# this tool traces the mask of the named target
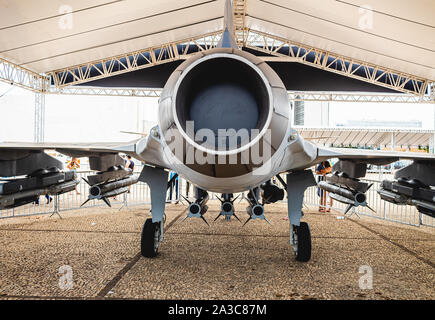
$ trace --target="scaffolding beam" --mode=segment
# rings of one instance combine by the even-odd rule
[[[374,95],[355,93],[305,93],[298,99],[305,101],[381,102],[404,103],[435,103],[435,83],[425,79],[346,57],[323,50],[311,47],[262,32],[246,28],[244,24],[244,17],[246,13],[246,0],[234,0],[234,14],[237,15],[235,26],[236,30],[243,39],[237,39],[246,47],[270,55],[262,58],[266,61],[280,61],[297,62],[398,91],[406,94],[378,94]],[[150,89],[117,89],[113,88],[99,89],[78,89],[72,86],[177,60],[186,59],[200,51],[204,51],[214,48],[220,40],[222,31],[219,30],[208,34],[162,45],[84,64],[58,70],[42,75],[0,58],[0,80],[36,92],[45,92],[65,94],[86,94],[120,96],[134,96],[155,97],[159,94]],[[53,86],[49,88],[50,82]]]
[[[158,46],[132,52],[75,66],[47,72],[51,79],[51,83],[58,88],[63,88],[67,86],[76,85],[108,77],[138,70],[182,59],[186,59],[198,52],[208,50],[214,48],[220,40],[222,34],[222,30],[218,31],[180,41],[168,43]]]
[[[289,93],[290,100],[295,101],[318,101],[341,102],[356,102],[379,103],[410,103],[435,104],[435,100],[430,97],[429,95],[419,96],[408,94],[382,94],[351,92],[313,92],[291,91]]]
[[[7,83],[35,92],[42,92],[46,91],[47,87],[47,77],[44,76],[15,64],[4,59],[0,58],[0,80]]]
[[[338,74],[404,93],[422,96],[428,95],[435,101],[433,90],[429,85],[429,80],[384,67],[348,57],[322,49],[316,48],[256,30],[245,27],[246,7],[246,0],[234,0],[233,5],[236,40],[240,46],[255,50],[272,56],[264,59],[281,59],[281,61],[297,62]],[[215,47],[221,38],[222,30],[208,34],[137,51],[88,63],[53,71],[48,73],[51,78],[51,83],[57,87],[62,88],[146,68],[181,59],[186,59],[200,51],[205,51]]]
[[[245,32],[246,12],[247,0],[233,0],[232,5],[233,5],[234,19],[234,28],[235,38],[238,45],[241,48],[245,46],[244,39],[245,41]]]
[[[400,92],[422,96],[426,94],[428,90],[429,80],[377,65],[354,59],[335,53],[303,44],[256,30],[246,28],[245,33],[245,47],[274,56],[291,58],[294,61],[324,70],[380,86]]]
[[[36,92],[35,95],[35,101],[34,128],[34,142],[39,143],[44,142],[45,117],[45,93],[43,92]]]
[[[132,97],[147,97],[156,98],[160,97],[162,89],[134,88],[115,88],[93,87],[80,86],[74,87],[69,87],[59,88],[52,86],[49,89],[48,93],[52,94],[69,95],[79,95],[102,96],[109,96]]]
[[[408,94],[382,94],[360,93],[355,92],[351,93],[343,92],[315,92],[293,91],[288,91],[290,101],[318,101],[341,102],[355,102],[378,103],[421,103],[426,104],[428,103],[435,104],[435,101],[431,99],[428,95],[422,97]],[[160,97],[162,89],[148,88],[115,88],[89,87],[83,86],[58,88],[51,86],[47,92],[50,94],[75,95],[108,96],[135,97]]]

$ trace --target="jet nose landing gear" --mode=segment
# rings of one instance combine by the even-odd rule
[[[295,256],[297,261],[306,262],[310,260],[311,256],[311,236],[309,227],[306,222],[301,222],[299,226],[291,225],[290,230],[290,245],[293,245]]]
[[[287,183],[284,185],[287,191],[288,211],[288,215],[290,227],[290,243],[293,247],[296,258],[297,261],[306,262],[310,260],[311,256],[311,236],[309,227],[306,222],[301,222],[303,200],[305,191],[308,187],[316,185],[313,175],[312,170],[305,170],[301,171],[295,171],[287,174]]]
[[[150,258],[157,256],[158,252],[159,245],[162,240],[163,234],[162,230],[163,226],[163,221],[153,223],[151,218],[146,220],[146,221],[143,227],[141,237],[141,252],[142,256]]]
[[[144,166],[138,181],[146,182],[149,185],[151,193],[151,208],[152,218],[146,220],[143,227],[141,235],[141,254],[145,257],[150,258],[157,257],[159,245],[163,240],[165,217],[165,198],[168,182],[168,173],[164,170],[148,166]]]

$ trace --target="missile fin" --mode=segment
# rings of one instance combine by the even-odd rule
[[[344,213],[345,214],[347,214],[349,211],[354,205],[353,204],[349,204],[346,209]]]
[[[238,196],[231,201],[229,201],[233,204],[240,196],[240,193]]]
[[[209,223],[207,221],[203,216],[204,215],[201,215],[201,219],[210,227]]]
[[[253,218],[250,216],[243,225],[242,227],[243,227]]]
[[[187,198],[180,194],[181,197],[188,202],[189,206],[192,202],[187,199]]]
[[[241,221],[233,211],[233,215],[241,224],[242,222]]]
[[[186,215],[180,222],[179,224],[183,223],[188,217],[188,215]]]
[[[105,197],[103,197],[102,199],[110,208],[111,206],[110,201]]]
[[[366,207],[372,211],[372,212],[376,213],[376,211],[370,207],[370,206],[366,204]]]
[[[88,199],[83,202],[80,206],[81,207],[86,204],[86,203],[90,201],[89,197]]]

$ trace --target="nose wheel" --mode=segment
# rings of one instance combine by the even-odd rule
[[[157,256],[158,252],[159,245],[161,240],[161,222],[153,223],[151,218],[148,218],[144,224],[141,236],[141,252],[142,256],[150,258]]]
[[[306,222],[301,222],[299,226],[292,225],[292,232],[290,242],[293,246],[296,258],[297,261],[306,262],[310,260],[311,256],[311,237],[310,228]]]
[[[311,256],[311,236],[309,227],[306,222],[300,222],[300,226],[296,226],[292,225],[291,240],[291,244],[293,245],[296,259],[297,261],[306,262],[310,260]]]

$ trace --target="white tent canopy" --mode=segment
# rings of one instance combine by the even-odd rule
[[[39,73],[43,73],[160,45],[221,30],[223,26],[224,0],[162,0],[154,1],[132,0],[77,0],[70,2],[70,7],[60,0],[0,0],[0,57]],[[382,0],[246,0],[245,27],[353,58],[435,81],[435,0]],[[63,15],[71,11],[71,15]],[[364,5],[367,9],[360,9]]]
[[[435,132],[434,130],[410,129],[394,129],[372,128],[351,128],[347,127],[319,128],[296,127],[301,135],[303,137],[317,144],[332,146],[370,147],[391,147],[394,143],[394,147],[414,148],[431,146]]]
[[[414,1],[402,0],[321,0],[255,0],[248,1],[247,18],[247,26],[265,32],[275,34],[288,39],[378,65],[433,80],[435,79],[435,0],[418,0]],[[372,10],[364,10],[359,6],[365,6]]]

